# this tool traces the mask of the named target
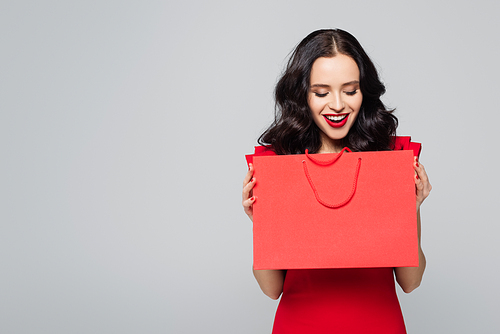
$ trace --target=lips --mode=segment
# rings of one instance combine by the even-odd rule
[[[332,127],[337,128],[339,128],[345,125],[348,119],[349,115],[349,113],[345,113],[343,114],[334,114],[322,115],[327,123]]]

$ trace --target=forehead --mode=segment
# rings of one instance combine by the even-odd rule
[[[359,80],[359,69],[355,61],[351,57],[341,54],[339,54],[333,57],[321,57],[315,60],[311,70],[310,85],[317,84],[341,85],[344,83]]]

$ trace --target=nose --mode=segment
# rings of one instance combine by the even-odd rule
[[[328,107],[332,110],[336,112],[341,112],[345,107],[344,103],[340,95],[336,94],[331,94],[331,99],[328,104]]]

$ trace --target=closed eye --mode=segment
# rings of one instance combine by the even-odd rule
[[[358,89],[355,90],[347,92],[345,92],[345,94],[351,96],[355,95],[358,91]]]
[[[323,94],[315,92],[314,94],[318,97],[325,97],[328,95],[328,91],[327,93],[323,93]]]

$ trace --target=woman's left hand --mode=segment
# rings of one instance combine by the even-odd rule
[[[416,193],[416,198],[417,212],[423,202],[428,196],[432,188],[428,177],[424,167],[422,164],[420,164],[417,157],[415,157],[413,165],[415,172],[414,181],[415,179]]]

